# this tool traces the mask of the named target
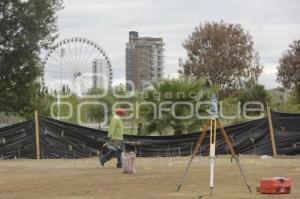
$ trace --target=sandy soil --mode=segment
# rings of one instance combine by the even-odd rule
[[[180,192],[175,192],[177,182],[182,173],[187,162],[187,158],[178,157],[172,158],[138,158],[137,163],[137,174],[132,175],[128,174],[122,174],[120,170],[115,168],[115,160],[109,163],[103,168],[98,165],[97,158],[75,160],[10,160],[0,161],[0,199],[21,199],[25,198],[36,199],[110,199],[157,198],[183,199],[194,198],[229,199],[252,199],[256,198],[279,199],[300,199],[300,157],[281,157],[274,159],[264,160],[257,157],[245,156],[239,157],[244,168],[248,180],[254,192],[249,193],[243,182],[236,166],[230,162],[230,158],[225,156],[218,156],[216,162],[216,176],[215,187],[213,196],[209,196],[208,182],[209,170],[209,161],[207,157],[197,157],[193,163],[187,179],[184,184]],[[292,193],[288,195],[263,195],[255,192],[255,188],[261,177],[269,177],[272,176],[284,176],[292,178],[293,182]]]

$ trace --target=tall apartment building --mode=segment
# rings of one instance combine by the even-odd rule
[[[162,38],[142,37],[138,37],[138,32],[130,31],[129,34],[129,41],[126,45],[126,81],[134,83],[135,89],[141,89],[147,87],[154,81],[161,79],[163,75],[164,63],[164,59],[163,61],[164,55],[164,44]],[[132,84],[127,84],[127,88],[132,91]]]
[[[93,80],[92,78],[93,83],[92,84],[93,88],[97,88],[108,89],[110,84],[109,74],[109,70],[110,71],[106,61],[103,59],[95,58],[92,63]]]

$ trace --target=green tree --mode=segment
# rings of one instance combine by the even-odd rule
[[[278,106],[274,107],[280,111],[285,112],[295,113],[299,113],[300,112],[300,108],[299,95],[296,90],[294,90],[290,92],[289,93],[286,100],[282,103],[277,104],[277,105]]]
[[[289,45],[289,49],[285,51],[279,61],[279,66],[276,68],[278,69],[277,80],[279,82],[286,88],[291,89],[295,89],[297,93],[297,101],[300,102],[300,40],[295,40]]]
[[[240,102],[242,107],[247,102],[252,102],[252,101],[256,102],[260,102],[265,106],[271,103],[271,97],[270,95],[263,85],[260,85],[252,81],[247,81],[249,82],[245,82],[245,87],[241,90],[240,91],[238,95],[238,99]],[[256,108],[257,106],[252,104],[252,108]],[[251,108],[250,106],[246,106],[249,108]],[[253,114],[256,114],[254,111]]]
[[[149,90],[143,92],[141,97],[144,101],[156,104],[157,111],[156,109],[155,111],[152,105],[146,105],[140,106],[141,119],[145,125],[145,133],[148,134],[155,132],[159,134],[183,134],[192,132],[197,130],[201,127],[202,121],[197,118],[195,114],[193,114],[193,117],[189,119],[177,119],[173,117],[171,110],[167,111],[161,111],[161,117],[154,118],[155,112],[158,113],[158,107],[163,103],[167,103],[161,106],[165,109],[171,109],[172,105],[176,102],[191,102],[195,108],[195,103],[205,98],[204,91],[205,93],[205,89],[203,85],[203,81],[193,79],[183,78],[179,79],[167,79],[154,83],[153,89]],[[190,107],[183,105],[177,105],[174,109],[174,113],[179,116],[183,117],[188,115],[192,112],[195,112]],[[206,111],[202,108],[199,113]],[[169,102],[171,104],[166,104]]]
[[[83,111],[87,113],[87,115],[86,119],[90,121],[88,122],[95,122],[99,123],[104,121],[105,117],[111,117],[112,113],[112,106],[115,100],[114,98],[111,90],[107,90],[107,94],[101,98],[89,99],[82,99],[85,101],[95,101],[95,99],[96,99],[97,102],[104,103],[107,107],[107,112],[106,114],[105,108],[101,105],[102,106],[96,105],[90,105],[85,108],[87,109]],[[93,89],[88,92],[89,95],[101,95],[106,91],[102,89],[101,89]]]
[[[254,50],[251,36],[238,24],[229,24],[222,21],[218,22],[211,22],[201,23],[182,45],[187,50],[187,60],[185,61],[180,60],[180,74],[208,79],[214,85],[219,85],[221,94],[229,95],[228,91],[236,90],[242,87],[245,80],[257,80],[262,71],[262,67],[259,61],[258,53]]]
[[[43,74],[39,54],[41,49],[48,46],[53,42],[57,35],[56,32],[56,18],[55,14],[62,6],[61,0],[30,0],[26,1],[14,0],[2,0],[0,3],[0,84],[0,111],[9,112],[14,112],[23,115],[31,114],[37,105],[35,103],[37,98],[43,90],[39,80]]]
[[[105,118],[111,118],[113,114],[113,107],[114,103],[121,103],[116,108],[120,107],[125,108],[130,108],[126,103],[128,102],[133,104],[134,105],[137,100],[137,96],[135,95],[131,97],[127,98],[121,97],[127,95],[128,95],[128,91],[127,93],[126,88],[124,85],[120,85],[105,91],[106,90],[100,89],[92,89],[88,92],[90,96],[91,95],[95,95],[94,99],[82,99],[85,101],[96,101],[101,103],[107,106],[107,114],[103,106],[95,105],[86,106],[86,109],[82,110],[86,113],[86,115],[85,119],[89,120],[91,122],[95,122],[99,123],[103,122]],[[131,120],[127,119],[123,121],[127,124],[127,126],[131,125],[136,123],[135,119]],[[95,96],[100,95],[105,93],[106,92],[106,95],[100,98]],[[113,89],[115,93],[114,95],[113,93]],[[82,118],[85,115],[81,115]],[[120,97],[119,97],[115,95],[119,95]],[[122,105],[122,102],[126,102],[124,103]]]

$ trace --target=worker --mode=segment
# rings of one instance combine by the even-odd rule
[[[121,117],[125,115],[125,110],[122,108],[117,108],[114,115],[111,120],[110,123],[108,131],[108,136],[111,140],[109,142],[105,144],[108,149],[108,152],[100,157],[100,162],[103,167],[105,163],[114,157],[118,158],[117,159],[117,163],[116,167],[118,168],[122,168],[122,158],[121,158],[123,146],[123,128],[124,130],[123,122],[121,118]]]
[[[143,124],[139,122],[138,124],[137,131],[137,135],[143,135]]]

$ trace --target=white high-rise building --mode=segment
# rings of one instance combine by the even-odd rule
[[[153,82],[162,79],[163,75],[164,63],[164,46],[163,39],[161,38],[143,37],[139,37],[138,32],[130,31],[129,34],[129,41],[126,45],[126,81],[133,83],[136,89],[141,89],[149,86]],[[130,91],[132,86],[128,84],[127,87]]]
[[[103,59],[95,58],[92,63],[93,79],[93,88],[97,88],[108,89],[110,84],[109,71],[110,73],[109,68],[106,61]]]

